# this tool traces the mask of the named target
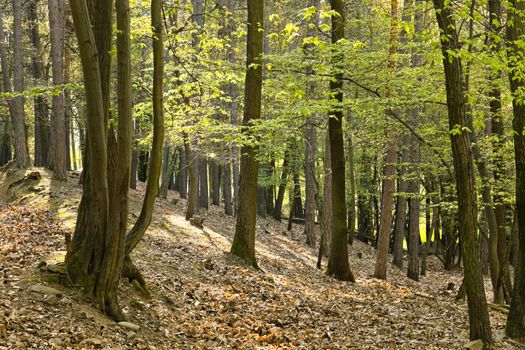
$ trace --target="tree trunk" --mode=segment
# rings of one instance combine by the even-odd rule
[[[116,297],[116,293],[120,274],[119,263],[123,256],[123,236],[127,222],[127,191],[130,173],[118,175],[112,188],[115,193],[109,193],[107,178],[107,170],[108,158],[106,145],[107,141],[104,99],[102,86],[108,82],[102,72],[109,75],[109,69],[101,70],[102,65],[110,63],[98,49],[111,41],[112,2],[97,3],[93,10],[93,16],[89,15],[88,8],[85,0],[70,0],[83,71],[87,110],[87,151],[83,183],[84,189],[79,207],[78,216],[72,243],[72,248],[65,260],[68,274],[72,282],[81,286],[86,293],[94,296],[101,310],[118,320],[123,319]],[[119,106],[124,105],[126,97],[130,109],[131,87],[129,53],[129,12],[125,3],[119,1],[119,19],[118,28],[123,34],[119,39],[119,95],[123,99]],[[132,115],[130,111],[119,111],[119,138],[126,135],[120,132],[128,126],[121,116]],[[118,182],[118,178],[124,178],[124,190]],[[127,57],[122,57],[124,46],[128,48]],[[119,148],[119,155],[125,156],[122,144]],[[126,192],[124,196],[115,196],[121,189]],[[120,64],[126,64],[127,73],[122,76],[124,67]],[[117,203],[125,207],[110,208]],[[95,26],[91,25],[90,18],[95,18]],[[124,159],[119,165],[126,166]],[[115,218],[116,211],[119,215]],[[130,93],[124,93],[124,89]]]
[[[360,187],[362,192],[358,196],[358,201],[357,205],[358,209],[358,231],[357,238],[363,242],[367,243],[373,236],[372,204],[372,191],[373,191],[371,182],[372,176],[370,163],[371,159],[367,153],[367,150],[363,150],[361,158],[361,168]]]
[[[203,208],[208,209],[209,207],[209,198],[208,175],[208,161],[206,157],[199,157],[198,178],[199,176],[199,195],[198,204],[199,208]]]
[[[319,255],[328,257],[329,249],[331,245],[332,221],[332,180],[331,157],[329,133],[326,133],[325,142],[325,147],[323,165],[324,174],[323,179],[323,198],[321,211],[322,213],[320,222],[321,238],[320,251]]]
[[[411,135],[410,148],[410,178],[408,181],[408,191],[410,196],[408,200],[408,207],[409,211],[408,218],[409,237],[408,242],[408,265],[407,276],[415,281],[419,281],[419,254],[420,232],[419,226],[420,210],[420,195],[419,166],[420,159],[419,140]]]
[[[48,159],[48,166],[54,173],[54,177],[59,180],[67,180],[66,172],[67,168],[67,157],[66,153],[68,148],[66,140],[67,135],[66,128],[64,97],[63,88],[60,93],[53,96],[50,135],[50,145]],[[53,82],[54,86],[64,85],[64,31],[65,25],[64,0],[48,0],[48,8],[50,28],[51,46],[51,54]]]
[[[145,283],[140,273],[131,260],[130,254],[135,247],[139,243],[151,222],[156,198],[159,187],[159,177],[161,173],[162,161],[162,152],[164,141],[164,115],[163,92],[164,66],[165,62],[164,49],[164,38],[162,8],[162,0],[152,0],[151,5],[151,24],[153,31],[153,84],[152,95],[153,117],[153,138],[146,190],[140,214],[137,220],[132,228],[126,236],[125,243],[125,259],[123,271],[123,275],[132,279],[137,279],[144,289],[146,289]]]
[[[282,204],[283,204],[286,187],[288,180],[288,176],[290,168],[290,151],[289,147],[287,147],[284,154],[284,158],[283,163],[281,177],[279,184],[277,197],[275,201],[275,205],[272,212],[272,217],[275,219],[280,221],[282,216]]]
[[[330,80],[330,89],[331,95],[337,103],[329,113],[328,130],[330,137],[330,145],[332,177],[332,233],[330,250],[327,270],[327,274],[332,276],[340,280],[355,282],[355,277],[350,269],[348,260],[347,229],[347,221],[345,190],[345,171],[344,148],[342,126],[342,120],[343,84],[341,67],[344,58],[343,55],[334,48],[332,55],[332,64],[335,72],[334,78]],[[339,14],[332,17],[331,40],[334,46],[344,38],[344,21],[343,4],[342,0],[331,0],[331,10]]]
[[[525,34],[525,22],[523,15],[525,8],[525,3],[517,0],[511,0],[508,14],[511,25],[507,25],[507,38],[510,43],[508,51],[510,89],[514,97],[513,101],[513,120],[512,124],[513,130],[516,176],[515,188],[516,196],[516,206],[519,243],[517,263],[515,269],[515,280],[512,300],[507,321],[506,330],[507,336],[514,339],[525,339],[525,333],[525,219],[525,136],[523,132],[525,125],[525,105],[522,100],[522,91],[525,85],[522,75],[521,63],[525,57],[525,52],[521,43]]]
[[[433,0],[438,24],[442,33],[440,37],[445,75],[450,134],[454,164],[459,212],[459,228],[463,250],[464,274],[469,313],[470,327],[470,340],[480,339],[488,345],[492,342],[491,328],[479,259],[479,250],[477,238],[477,210],[475,180],[471,147],[468,132],[465,128],[467,119],[465,107],[466,103],[461,58],[451,54],[461,48],[455,22],[450,5],[445,5],[444,0]]]
[[[217,162],[213,160],[210,160],[209,164],[211,181],[210,180],[211,188],[211,194],[212,204],[215,205],[220,205],[220,190],[221,180],[220,182],[221,176],[221,168]]]
[[[316,187],[315,183],[316,169],[315,163],[316,159],[317,138],[314,115],[309,115],[306,120],[305,135],[305,156],[304,163],[305,185],[305,227],[304,231],[306,238],[306,244],[312,247],[316,244],[315,224],[316,218]],[[315,27],[309,27],[307,36],[311,38],[316,36],[315,26],[319,24],[319,14],[320,0],[310,0],[310,6],[314,7],[317,11],[312,17],[311,22]],[[303,47],[306,59],[315,59],[315,48],[313,44],[308,44]],[[316,98],[316,91],[317,85],[314,80],[308,83],[307,88],[308,97],[312,99]],[[306,68],[306,74],[313,74],[313,68],[311,65]]]
[[[187,205],[185,217],[186,220],[190,220],[193,216],[197,207],[198,191],[199,190],[198,183],[198,162],[197,158],[192,150],[188,134],[186,131],[183,131],[183,137],[185,156],[185,166],[188,171],[189,177],[189,187],[188,192]]]
[[[33,105],[34,107],[35,125],[34,132],[35,141],[34,152],[34,162],[35,166],[43,166],[47,165],[49,146],[49,126],[48,113],[45,99],[41,96],[35,96]],[[41,45],[40,34],[38,23],[37,7],[38,1],[36,0],[29,3],[29,16],[31,31],[31,40],[33,48],[32,59],[32,73],[35,85],[42,84],[44,79],[42,56],[43,54]]]
[[[404,250],[403,245],[405,238],[407,218],[407,199],[406,194],[408,191],[408,182],[405,178],[405,174],[406,172],[404,163],[409,159],[407,159],[408,151],[404,149],[401,153],[398,175],[398,189],[395,219],[394,229],[393,250],[393,264],[400,269],[403,269],[403,262]]]
[[[24,117],[24,98],[21,96],[17,96],[10,99],[8,103],[11,119],[11,123],[13,127],[14,155],[17,167],[22,168],[29,166],[29,159],[26,133]],[[23,92],[23,55],[22,32],[22,0],[13,0],[13,23],[14,27],[13,34],[13,44],[14,48],[13,57],[13,85],[15,94]],[[8,93],[13,92],[9,75],[9,65],[7,61],[7,55],[5,47],[6,40],[5,40],[2,15],[0,13],[0,58],[4,84],[4,92]]]
[[[223,192],[225,207],[225,215],[233,215],[232,191],[231,182],[232,182],[231,173],[231,163],[227,162],[221,166],[222,170],[223,184]]]
[[[393,202],[393,197],[395,189],[395,176],[397,153],[397,143],[393,140],[388,147],[385,162],[382,199],[381,202],[381,219],[375,268],[374,277],[386,280],[387,274],[387,261],[389,249],[390,238],[392,218]]]
[[[256,206],[255,202],[257,185],[258,165],[256,157],[259,147],[255,145],[243,145],[241,149],[241,157],[238,208],[235,233],[231,249],[231,253],[239,257],[251,266],[257,266],[255,255],[255,240]],[[245,100],[243,123],[244,128],[243,132],[250,136],[251,132],[249,126],[253,120],[261,119],[262,68],[263,32],[264,24],[263,1],[253,0],[247,0],[248,11],[247,56],[246,65]]]

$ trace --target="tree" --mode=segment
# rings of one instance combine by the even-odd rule
[[[392,136],[389,142],[385,159],[384,176],[381,206],[381,215],[380,230],[378,234],[378,241],[376,262],[374,276],[380,279],[386,279],[387,271],[387,258],[389,249],[391,230],[393,201],[395,186],[395,180],[394,178],[396,170],[397,150],[397,137]],[[397,51],[398,25],[398,4],[397,0],[391,0],[391,14],[389,59],[388,66],[392,71],[395,67],[395,60],[393,56]]]
[[[240,168],[238,208],[235,233],[231,249],[231,253],[239,257],[251,266],[257,266],[255,255],[256,193],[257,187],[258,165],[256,158],[259,146],[251,144],[244,144],[241,148],[241,163]],[[264,9],[263,1],[253,0],[247,0],[248,14],[247,22],[248,26],[245,89],[245,102],[243,120],[243,132],[249,137],[251,133],[250,127],[254,121],[260,120],[261,112],[262,72],[262,59],[264,19],[263,15]]]
[[[454,165],[459,213],[459,228],[463,250],[464,278],[468,302],[470,326],[470,340],[480,339],[488,345],[492,342],[490,323],[479,258],[479,249],[477,237],[477,211],[475,178],[472,155],[466,122],[466,105],[461,57],[452,54],[460,48],[459,39],[451,7],[442,0],[433,0],[438,25],[441,31],[440,39],[444,65],[450,135]]]
[[[153,132],[153,142],[149,164],[149,170],[147,180],[146,191],[139,217],[125,239],[125,256],[124,274],[128,277],[136,279],[145,287],[145,282],[138,270],[131,261],[130,254],[140,241],[151,222],[155,202],[159,186],[159,179],[161,171],[162,161],[162,151],[164,140],[164,115],[163,92],[164,66],[164,39],[162,15],[162,0],[152,0],[151,5],[151,22],[153,30],[153,86],[152,97],[154,125]]]
[[[511,6],[509,10],[509,21],[507,25],[507,34],[509,42],[508,54],[510,89],[514,97],[512,101],[514,118],[512,122],[516,173],[515,189],[516,193],[516,206],[519,242],[518,259],[515,268],[515,280],[513,294],[506,327],[506,332],[509,337],[516,339],[525,339],[525,243],[525,198],[525,136],[523,132],[525,128],[525,105],[523,101],[523,90],[525,83],[521,66],[525,53],[521,44],[525,33],[525,21],[523,17],[525,10],[525,5],[524,1],[511,0]]]
[[[348,258],[347,234],[345,186],[345,171],[344,148],[342,126],[343,112],[342,114],[341,104],[343,100],[343,86],[341,64],[343,59],[341,50],[337,47],[340,40],[344,38],[344,26],[343,5],[342,0],[331,0],[331,8],[334,13],[332,17],[331,41],[334,46],[332,61],[334,73],[334,78],[330,82],[330,91],[333,99],[328,124],[328,130],[330,142],[330,151],[332,175],[332,224],[331,241],[327,273],[332,276],[340,280],[356,282],[349,265]]]
[[[48,157],[48,167],[53,170],[55,178],[62,180],[66,180],[67,159],[66,155],[67,151],[65,110],[63,88],[60,86],[60,92],[53,96],[50,136],[50,147]],[[65,25],[64,0],[48,0],[48,8],[50,28],[51,46],[51,52],[53,83],[56,87],[64,84],[64,37]]]
[[[103,50],[111,47],[112,1],[100,1],[95,4],[91,17],[85,0],[71,0],[70,4],[79,48],[86,94],[87,116],[87,145],[82,195],[71,250],[66,258],[66,266],[70,279],[81,286],[85,293],[94,297],[100,309],[117,320],[123,320],[123,315],[117,301],[117,289],[124,258],[124,249],[128,210],[128,192],[130,177],[131,147],[131,96],[129,4],[126,0],[116,0],[118,34],[117,39],[118,108],[119,106],[116,154],[116,159],[110,163],[108,156],[108,134],[106,128],[106,119],[108,115],[109,101],[103,94],[109,90],[109,50]],[[108,164],[114,166],[111,177],[108,174]],[[91,18],[95,21],[92,27]]]
[[[6,49],[6,41],[4,33],[3,19],[0,13],[0,59],[1,63],[4,87],[4,91],[8,93],[21,93],[23,90],[23,55],[22,32],[22,0],[13,0],[13,23],[14,27],[13,34],[13,44],[14,48],[13,57],[13,85],[9,76],[9,67]],[[11,98],[8,102],[11,119],[11,123],[13,127],[14,153],[14,158],[18,168],[26,168],[29,164],[29,155],[28,151],[24,117],[24,100],[23,96],[19,95]]]

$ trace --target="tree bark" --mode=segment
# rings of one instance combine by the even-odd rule
[[[385,163],[382,198],[381,205],[381,220],[378,241],[378,245],[374,277],[387,280],[387,263],[390,239],[393,204],[393,199],[395,188],[395,178],[397,154],[397,145],[395,141],[392,141],[388,146]]]
[[[335,46],[332,53],[332,63],[335,74],[333,79],[330,82],[330,90],[334,105],[330,112],[328,124],[328,130],[330,137],[330,144],[332,179],[332,233],[330,250],[327,270],[327,274],[341,280],[355,282],[355,277],[350,269],[348,260],[347,229],[347,221],[345,190],[345,171],[344,148],[342,126],[343,112],[342,114],[343,91],[342,70],[340,70],[344,57],[341,52],[336,52],[337,48]],[[344,38],[344,21],[343,4],[342,0],[331,0],[331,10],[339,15],[332,15],[331,41],[333,45],[336,46],[339,41]]]
[[[54,173],[54,177],[59,180],[66,180],[67,160],[67,152],[68,146],[66,140],[67,135],[66,126],[64,96],[63,89],[60,87],[60,93],[53,95],[50,134],[50,145],[48,159],[48,166]],[[48,7],[51,44],[51,53],[53,85],[59,86],[64,84],[64,48],[65,26],[64,0],[48,0]]]
[[[34,155],[34,162],[35,166],[46,166],[48,157],[49,145],[49,124],[47,106],[45,100],[42,96],[35,96],[33,106],[35,119],[34,138],[35,136]],[[31,40],[33,48],[32,61],[32,73],[35,84],[42,84],[44,78],[42,56],[43,55],[38,24],[37,6],[38,0],[29,2],[29,17],[31,32]]]
[[[507,336],[514,339],[525,339],[525,223],[525,136],[523,132],[525,125],[525,106],[523,102],[522,91],[525,86],[525,82],[523,78],[523,73],[520,67],[525,57],[523,46],[516,41],[522,41],[525,34],[525,21],[523,17],[525,10],[525,3],[517,0],[511,0],[509,9],[508,20],[513,25],[507,25],[507,38],[510,43],[508,51],[510,89],[514,97],[513,101],[513,120],[512,124],[513,132],[516,173],[515,188],[518,235],[520,244],[518,250],[518,255],[515,270],[515,280],[512,300],[507,321],[506,330]]]
[[[282,207],[287,184],[288,180],[288,176],[290,168],[290,151],[289,147],[287,147],[284,154],[281,177],[279,184],[277,198],[276,198],[274,207],[272,211],[272,217],[275,219],[280,221],[282,216]]]
[[[484,290],[481,268],[479,264],[479,248],[477,238],[477,210],[475,180],[474,168],[468,132],[465,128],[466,124],[466,103],[461,58],[450,53],[460,49],[459,39],[451,7],[442,0],[433,0],[437,20],[441,33],[440,37],[445,75],[450,134],[456,181],[456,186],[459,211],[459,228],[463,249],[464,275],[468,303],[470,326],[470,340],[481,339],[487,346],[492,342],[492,338],[486,298]]]
[[[5,92],[21,93],[23,90],[23,54],[22,31],[22,0],[13,0],[13,44],[14,48],[13,55],[13,90],[11,86],[11,81],[8,73],[9,71],[5,46],[5,38],[3,28],[3,19],[0,13],[0,57],[3,75],[4,87]],[[15,96],[9,100],[8,104],[11,117],[11,122],[13,129],[14,151],[14,157],[17,167],[22,168],[29,166],[29,158],[26,133],[24,117],[24,100],[23,96]]]
[[[420,232],[419,226],[420,212],[420,191],[419,168],[420,158],[419,141],[411,134],[410,139],[409,153],[410,151],[410,178],[408,181],[408,191],[409,195],[408,204],[408,230],[409,234],[408,243],[408,263],[407,276],[413,280],[418,281],[420,272],[419,269],[419,254]]]
[[[231,249],[231,253],[241,258],[249,265],[257,266],[255,255],[255,240],[256,206],[255,202],[257,185],[258,165],[256,158],[259,146],[244,144],[241,149],[241,158],[238,209],[235,233]],[[252,121],[260,119],[261,113],[262,69],[263,31],[264,26],[263,7],[263,1],[253,0],[247,0],[248,10],[247,56],[246,65],[245,98],[245,103],[243,121],[243,132],[251,136],[249,127]]]

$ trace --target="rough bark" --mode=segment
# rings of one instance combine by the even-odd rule
[[[46,103],[42,96],[35,96],[33,103],[35,122],[34,135],[35,139],[34,152],[34,162],[35,166],[43,166],[47,165],[49,146],[49,126],[48,113]],[[31,42],[33,47],[32,60],[32,73],[35,84],[42,84],[44,78],[42,56],[43,54],[38,23],[37,6],[38,1],[31,1],[28,8],[31,33]]]
[[[199,208],[203,208],[208,209],[209,207],[209,197],[208,174],[208,161],[206,157],[199,157],[198,175],[199,181],[199,189],[198,204]]]
[[[393,251],[393,264],[402,270],[403,266],[403,259],[404,253],[403,244],[405,239],[407,216],[407,199],[406,194],[408,191],[408,182],[405,178],[405,163],[407,160],[408,151],[404,149],[401,153],[398,175],[398,189],[394,228]]]
[[[376,262],[374,274],[374,277],[381,279],[387,279],[387,261],[389,248],[393,206],[393,199],[395,187],[395,179],[397,152],[397,143],[393,140],[388,147],[385,162],[383,186],[381,206],[381,220],[378,241],[378,247],[376,255]]]
[[[459,213],[459,228],[463,250],[464,273],[465,285],[468,302],[471,340],[481,339],[487,345],[492,343],[492,338],[486,298],[483,283],[481,268],[479,264],[479,248],[477,238],[477,209],[474,167],[468,132],[465,128],[466,124],[466,103],[461,58],[450,53],[460,49],[459,39],[451,7],[442,0],[433,0],[437,20],[441,33],[440,37],[445,75],[449,124],[456,181],[456,185]]]
[[[521,91],[525,86],[525,81],[523,77],[523,73],[519,68],[525,57],[524,47],[515,41],[522,41],[525,34],[525,21],[523,17],[525,10],[525,2],[516,0],[510,0],[509,20],[512,25],[507,25],[507,37],[510,44],[508,50],[510,88],[513,95],[513,118],[512,125],[513,131],[516,174],[515,186],[518,235],[520,244],[518,250],[518,255],[515,270],[515,278],[513,295],[506,326],[506,332],[509,337],[516,339],[525,339],[525,243],[525,197],[525,136],[523,132],[525,125],[525,107]]]
[[[235,233],[231,249],[231,253],[241,258],[249,265],[257,266],[255,255],[255,235],[256,213],[256,204],[254,200],[256,196],[258,166],[256,158],[259,146],[253,145],[243,145],[241,149],[241,157],[238,208]],[[243,121],[244,133],[251,134],[249,127],[252,121],[260,118],[261,114],[262,70],[263,30],[264,26],[263,7],[263,1],[253,0],[247,0],[248,10],[247,25],[248,23],[247,44],[246,77],[245,82],[245,103]]]
[[[50,145],[48,157],[48,166],[54,173],[55,178],[61,180],[66,180],[67,160],[67,152],[68,146],[66,140],[67,135],[66,126],[64,95],[62,88],[60,93],[53,95],[50,134]],[[59,86],[64,84],[64,47],[65,27],[64,0],[48,0],[48,7],[51,44],[52,80],[54,86]]]
[[[341,105],[343,100],[343,90],[342,71],[339,69],[344,57],[341,52],[337,52],[337,43],[344,38],[344,23],[343,2],[340,0],[331,0],[331,9],[339,15],[332,16],[331,40],[334,47],[332,59],[332,64],[335,72],[334,77],[330,82],[330,91],[333,98],[334,105],[330,112],[328,124],[328,130],[330,137],[330,144],[332,179],[332,233],[330,250],[327,270],[327,274],[341,280],[355,282],[355,278],[349,266],[348,256],[347,233],[347,221],[345,190],[345,171],[344,148],[342,125],[343,114],[341,109]]]
[[[5,45],[6,41],[4,36],[3,17],[0,13],[0,58],[3,75],[4,88],[4,92],[10,92],[21,93],[23,90],[23,55],[22,32],[22,0],[12,0],[13,10],[13,60],[12,64],[13,70],[13,85],[11,85],[11,81],[9,77],[9,67]],[[29,166],[29,158],[26,133],[24,117],[24,98],[21,96],[15,96],[8,101],[9,110],[11,117],[11,122],[13,129],[14,153],[14,157],[17,167],[22,168]]]
[[[408,255],[408,263],[407,276],[415,281],[419,281],[419,254],[420,232],[419,226],[420,210],[420,193],[419,166],[420,158],[419,141],[413,136],[411,136],[409,152],[410,152],[410,178],[408,181],[408,191],[409,195],[408,204]]]

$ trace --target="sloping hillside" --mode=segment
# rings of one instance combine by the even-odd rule
[[[60,262],[66,233],[71,233],[80,192],[75,176],[66,184],[54,182],[47,171],[35,168],[24,172],[5,167],[0,174],[0,198],[3,202],[0,213],[0,317],[0,349],[331,349],[462,349],[468,338],[467,305],[453,301],[456,291],[446,289],[453,284],[456,290],[461,282],[461,275],[442,271],[440,263],[430,259],[429,275],[417,283],[406,278],[403,273],[390,266],[388,272],[389,282],[371,279],[374,265],[374,249],[359,242],[351,249],[351,266],[357,277],[357,284],[339,282],[326,276],[315,268],[316,252],[306,247],[300,225],[288,233],[284,223],[263,219],[258,221],[257,250],[261,271],[246,268],[227,253],[233,236],[234,219],[223,214],[221,207],[212,207],[205,215],[204,230],[193,227],[183,219],[185,200],[174,201],[176,194],[171,192],[168,199],[159,199],[151,228],[133,256],[136,264],[141,267],[149,285],[149,297],[135,284],[122,280],[119,297],[132,325],[118,325],[102,315],[74,288],[66,287],[68,281]],[[492,310],[491,315],[499,349],[519,349],[518,345],[503,339],[505,312]],[[143,188],[132,192],[131,223],[139,212]]]

